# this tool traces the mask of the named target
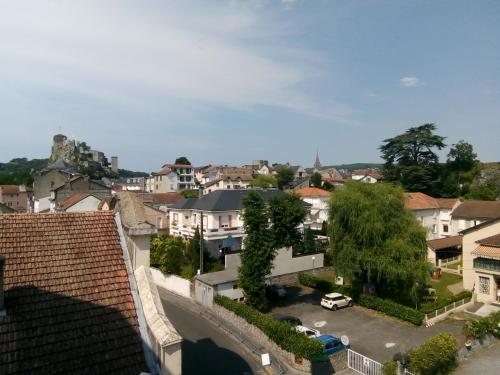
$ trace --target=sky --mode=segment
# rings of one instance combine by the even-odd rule
[[[257,159],[313,166],[317,150],[323,165],[359,162],[381,162],[379,148],[383,140],[401,133],[409,128],[433,121],[449,146],[463,139],[472,143],[481,161],[500,161],[500,1],[265,0],[97,1],[0,0],[0,162],[17,157],[48,158],[53,135],[60,133],[87,143],[93,148],[118,157],[120,168],[152,172],[179,156],[187,156],[194,165],[217,164],[242,165]],[[448,148],[439,153],[444,162]]]

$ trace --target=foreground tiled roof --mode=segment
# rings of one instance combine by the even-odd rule
[[[87,193],[76,193],[64,201],[59,204],[58,208],[62,209],[66,209],[70,207],[84,199],[91,195]]]
[[[449,237],[437,239],[427,241],[428,246],[432,249],[434,250],[438,250],[453,247],[457,247],[462,245],[462,242],[463,236],[452,236],[450,237]]]
[[[329,197],[333,194],[332,193],[326,190],[314,187],[307,187],[309,188],[304,188],[293,191],[300,196],[307,197]]]
[[[147,371],[138,330],[138,323],[113,213],[108,212],[86,213],[15,214],[0,215],[0,253],[6,257],[4,280],[6,316],[0,317],[0,374],[104,374],[137,375],[142,371]]]
[[[435,209],[439,208],[439,205],[435,198],[420,192],[409,192],[405,194],[405,208],[412,210],[418,210]]]
[[[452,216],[456,218],[470,218],[491,219],[500,218],[500,201],[489,201],[473,200],[469,200],[464,202],[459,206],[452,212]]]

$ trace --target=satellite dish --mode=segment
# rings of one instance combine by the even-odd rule
[[[340,339],[342,344],[345,346],[348,346],[349,344],[349,339],[346,335],[342,335]]]

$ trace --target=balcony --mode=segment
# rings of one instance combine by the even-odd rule
[[[500,273],[500,260],[495,260],[483,258],[475,258],[473,261],[473,266],[478,269],[496,272],[496,273]]]

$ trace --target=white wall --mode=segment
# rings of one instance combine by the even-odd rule
[[[221,284],[217,286],[217,294],[225,296],[232,299],[239,299],[244,297],[243,291],[239,288],[234,288],[237,286],[237,282],[228,282],[230,283]]]
[[[154,283],[158,286],[178,294],[187,298],[191,298],[191,284],[189,280],[179,277],[175,275],[168,275],[164,274],[159,270],[151,267],[151,273],[153,277]]]
[[[101,200],[93,196],[88,196],[65,210],[67,212],[80,212],[97,211]]]

